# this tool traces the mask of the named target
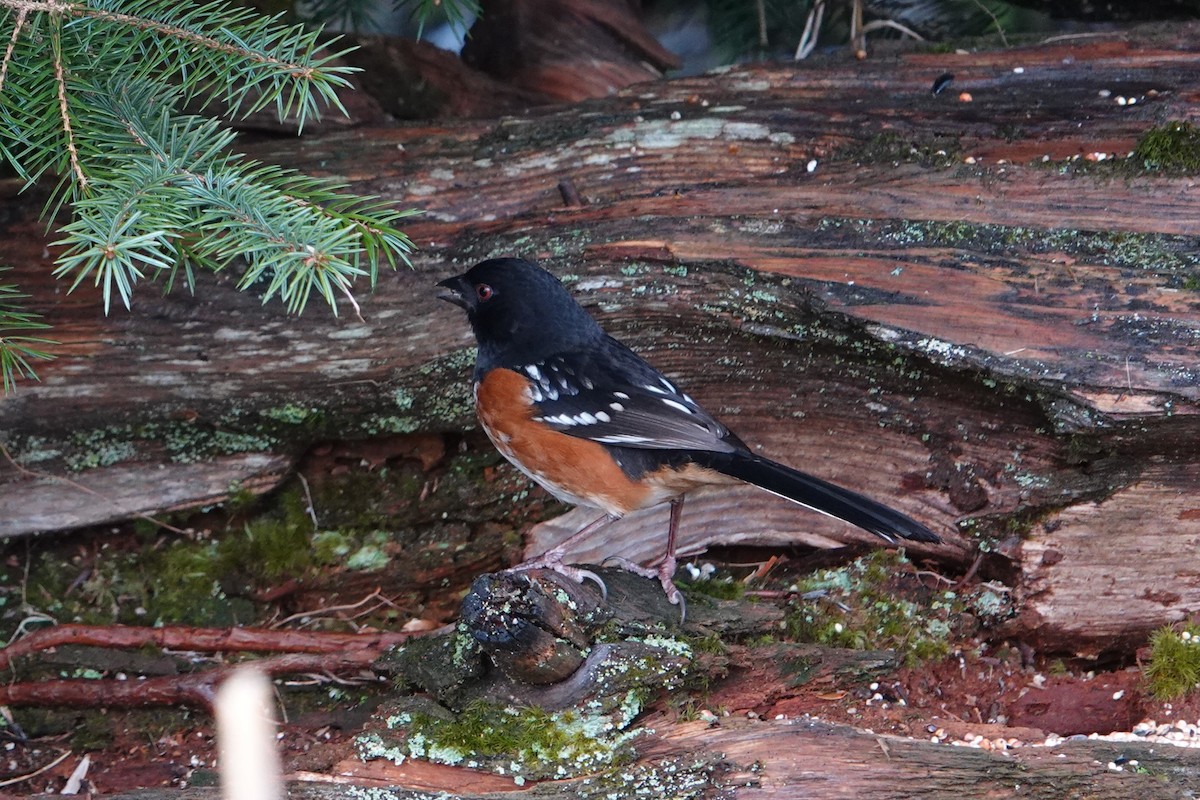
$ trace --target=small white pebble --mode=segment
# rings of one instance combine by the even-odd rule
[[[969,164],[975,164],[977,161],[975,157],[971,156],[967,156],[964,160],[964,163]]]
[[[678,121],[683,117],[679,111],[672,111],[669,118],[673,121]]]
[[[1111,90],[1105,89],[1101,89],[1098,93],[1099,97],[1103,98],[1107,98],[1111,96]]]
[[[844,625],[839,622],[834,624],[834,631],[839,634],[844,631]]]
[[[1050,161],[1050,155],[1046,154],[1042,156],[1042,162],[1045,163]]]
[[[1022,74],[1026,71],[1024,67],[1017,66],[1019,67],[1014,67],[1012,71],[1017,74]]]
[[[1116,96],[1116,103],[1120,106],[1125,106],[1128,101],[1124,96]]]
[[[1119,690],[1112,695],[1112,700],[1119,700],[1123,698],[1125,691],[1123,690]]]
[[[806,165],[806,169],[808,173],[813,173],[818,165],[818,160],[814,158],[809,160]]]

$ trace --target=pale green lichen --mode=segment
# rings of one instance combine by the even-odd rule
[[[519,781],[530,779],[561,779],[597,771],[632,759],[629,743],[642,732],[626,729],[607,715],[586,713],[571,709],[551,713],[535,707],[519,708],[475,701],[455,716],[408,710],[386,718],[387,727],[403,735],[392,745],[377,733],[364,734],[356,740],[356,750],[363,759],[382,758],[399,764],[410,757],[451,765],[469,762]]]
[[[290,425],[299,425],[310,421],[320,416],[321,412],[319,408],[303,406],[293,403],[289,403],[282,406],[264,409],[259,412],[264,417]]]

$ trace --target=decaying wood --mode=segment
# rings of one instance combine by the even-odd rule
[[[471,753],[476,769],[423,758],[345,757],[327,772],[296,771],[289,775],[288,794],[292,797],[349,798],[379,789],[395,793],[425,792],[451,798],[571,798],[652,796],[700,798],[791,798],[799,795],[816,800],[919,797],[950,800],[967,796],[1056,800],[1067,797],[1174,799],[1188,797],[1200,788],[1200,754],[1161,743],[1077,739],[1046,747],[1032,742],[1042,731],[960,723],[958,730],[986,732],[989,741],[1022,735],[1027,745],[1006,750],[959,747],[918,738],[903,738],[800,718],[763,718],[710,715],[709,721],[685,721],[673,713],[653,713],[637,721],[642,733],[632,740],[632,763],[557,780],[512,780],[512,762]],[[472,635],[461,629],[441,640],[426,639],[392,657],[390,669],[402,683],[428,692],[408,705],[395,697],[377,712],[376,719],[394,731],[405,724],[392,722],[402,710],[424,708],[451,720],[457,709],[480,697],[503,703],[534,703],[548,709],[603,707],[646,678],[614,684],[612,676],[597,680],[595,673],[639,648],[650,653],[659,645],[646,635],[665,621],[640,622],[626,613],[643,614],[662,593],[656,581],[616,571],[604,572],[615,605],[599,601],[595,593],[543,572],[530,572],[529,580],[583,601],[574,610],[582,627],[607,631],[608,642],[592,645],[584,665],[566,681],[548,685],[523,684],[479,666],[457,637]],[[735,648],[725,656],[728,673],[747,668],[750,658],[778,676],[772,685],[783,686],[796,679],[795,660],[814,665],[804,681],[851,666],[859,675],[890,662],[887,654],[840,651],[817,646],[781,644]],[[755,620],[742,603],[718,603],[696,607],[689,634],[756,635],[775,626],[770,610]],[[683,673],[689,668],[684,658],[662,654],[669,673]],[[709,688],[719,694],[720,671],[708,664]],[[170,797],[207,797],[202,790],[172,791]],[[162,794],[144,791],[120,797],[159,798]],[[673,611],[665,601],[657,609],[667,615]]]
[[[148,647],[210,653],[268,652],[281,654],[255,662],[266,675],[277,676],[313,673],[331,675],[341,672],[366,670],[387,650],[412,639],[417,635],[405,633],[348,634],[243,628],[218,629],[185,627],[96,626],[69,624],[39,630],[0,648],[0,671],[17,676],[19,668],[44,659],[45,653],[67,648],[87,659],[69,666],[123,672],[118,659],[108,655],[114,650]],[[171,665],[154,662],[153,670],[168,673],[135,680],[121,678],[11,681],[0,687],[0,705],[87,708],[130,708],[185,706],[210,711],[217,687],[236,667],[218,666],[181,674]]]
[[[15,659],[66,645],[106,648],[141,648],[145,647],[223,653],[248,652],[281,652],[315,654],[342,653],[348,651],[363,651],[377,653],[413,638],[412,634],[401,632],[343,634],[339,633],[243,628],[214,629],[183,626],[159,627],[113,625],[97,626],[74,624],[63,624],[34,631],[10,643],[0,650],[0,671],[10,670]]]
[[[481,0],[481,15],[472,27],[463,47],[463,61],[485,73],[542,98],[570,102],[607,95],[629,85],[660,78],[666,69],[678,69],[681,61],[643,28],[636,5],[625,0]]]
[[[512,680],[537,685],[561,682],[579,669],[587,654],[588,639],[567,606],[571,596],[579,596],[578,591],[565,596],[561,587],[556,591],[547,591],[526,575],[519,573],[496,573],[482,576],[476,580],[463,604],[461,624],[468,629],[497,668]]]
[[[446,431],[469,427],[469,334],[458,312],[432,299],[433,281],[489,254],[541,257],[613,333],[641,351],[762,452],[891,503],[944,534],[948,544],[920,552],[957,565],[972,561],[975,536],[991,544],[984,574],[1012,578],[1020,610],[1011,634],[1067,653],[1127,652],[1154,627],[1200,610],[1200,592],[1177,553],[1200,535],[1195,486],[1200,425],[1196,348],[1200,300],[1192,284],[1198,254],[1192,236],[1200,207],[1191,179],[1126,170],[1124,157],[1152,124],[1196,116],[1200,74],[1194,27],[1178,28],[981,53],[875,53],[870,61],[756,66],[627,89],[610,98],[498,120],[358,129],[255,152],[427,211],[408,228],[422,249],[414,271],[388,275],[362,305],[365,322],[310,311],[299,320],[233,291],[233,276],[205,279],[196,297],[139,289],[133,312],[103,317],[94,291],[60,294],[31,204],[10,201],[0,258],[55,328],[57,361],[40,366],[41,381],[0,402],[0,429],[19,463],[119,496],[132,513],[182,506],[183,496],[164,504],[157,483],[160,465],[205,464],[217,470],[231,454],[294,458],[315,441],[411,430]],[[856,536],[749,490],[689,501],[684,524],[693,549],[729,539],[827,543]],[[111,520],[110,504],[87,501],[51,523],[27,517],[9,536]],[[0,501],[15,509],[30,490],[77,494],[0,464]],[[597,541],[617,549],[655,546],[630,520]],[[949,70],[972,101],[930,92],[932,79]],[[584,205],[564,206],[559,185],[569,179]]]
[[[899,797],[957,800],[965,796],[1045,800],[1084,797],[1100,800],[1181,800],[1200,787],[1200,769],[1187,751],[1139,743],[1073,741],[1054,748],[1028,748],[1000,753],[876,735],[819,722],[724,720],[717,727],[692,722],[655,741],[652,748],[662,771],[676,778],[674,796],[702,798],[736,797],[742,800],[803,797],[818,800],[883,800]],[[469,776],[460,768],[412,765],[334,776],[303,774],[289,776],[288,797],[298,800],[334,800],[376,791],[399,792],[397,786],[412,786],[417,791],[436,791],[457,778],[456,790],[442,795],[450,800],[571,800],[606,796],[591,783],[579,779],[522,787],[497,776]],[[115,796],[122,800],[211,800],[220,796],[216,789],[139,790]],[[1136,759],[1138,768],[1113,769],[1107,765]],[[647,772],[630,772],[628,786],[634,787]],[[395,780],[400,773],[412,776],[406,781]]]
[[[221,666],[191,674],[153,677],[135,681],[118,680],[54,679],[7,684],[0,687],[0,704],[16,707],[31,706],[89,709],[123,709],[157,707],[186,707],[210,711],[219,685],[236,671],[237,666]],[[255,664],[263,673],[272,677],[309,674],[329,675],[350,671],[360,671],[369,667],[376,655],[364,650],[343,653],[315,655],[293,654],[260,659]]]

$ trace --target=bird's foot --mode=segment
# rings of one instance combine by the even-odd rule
[[[656,567],[645,567],[623,558],[614,556],[605,559],[604,564],[612,563],[627,571],[649,579],[656,579],[660,582],[669,603],[680,606],[681,624],[686,618],[686,602],[682,593],[674,584],[673,577],[677,567],[677,563],[674,555],[666,555]]]
[[[602,598],[607,600],[607,588],[603,580],[593,571],[578,567],[564,564],[562,560],[564,553],[555,548],[539,556],[504,570],[510,572],[524,572],[537,569],[548,569],[571,579],[581,584],[586,580],[594,582],[599,589]]]

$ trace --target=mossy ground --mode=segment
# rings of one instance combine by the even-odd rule
[[[306,479],[294,478],[270,495],[259,499],[236,493],[226,505],[166,520],[183,533],[170,532],[146,521],[74,534],[0,543],[0,640],[8,640],[23,623],[28,628],[40,618],[61,622],[220,626],[263,623],[269,619],[322,606],[321,594],[339,598],[368,582],[399,595],[420,575],[435,571],[453,574],[446,565],[480,556],[470,545],[484,520],[511,518],[512,528],[490,527],[483,551],[491,550],[496,567],[515,549],[520,528],[548,511],[544,500],[530,499],[527,482],[481,441],[458,444],[457,438],[440,461],[428,470],[399,442],[395,458],[355,458],[352,448],[336,457],[308,462]],[[427,608],[390,606],[355,621],[359,625],[392,626],[421,615]],[[438,586],[429,591],[445,593],[439,613],[451,612],[472,574],[464,568],[462,587]],[[315,616],[309,626],[349,630],[343,621]],[[279,594],[280,586],[293,586],[293,591]],[[354,575],[371,576],[365,583]]]
[[[1169,626],[1157,630],[1152,636],[1150,642],[1150,656],[1144,667],[1144,678],[1147,691],[1159,700],[1175,700],[1195,691],[1200,684],[1200,624],[1189,623],[1180,628]]]
[[[853,649],[892,649],[909,665],[950,655],[956,643],[977,633],[980,626],[999,623],[1012,614],[1012,596],[980,585],[964,593],[939,584],[931,589],[901,551],[877,550],[840,568],[819,570],[796,583],[799,598],[790,607],[786,620],[787,634],[797,640]]]

